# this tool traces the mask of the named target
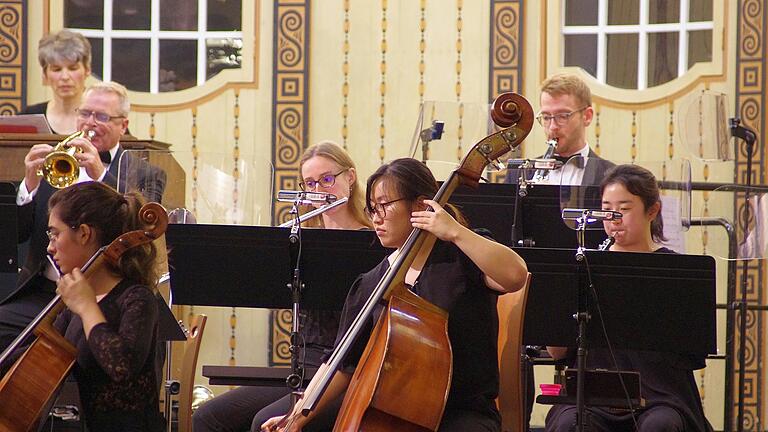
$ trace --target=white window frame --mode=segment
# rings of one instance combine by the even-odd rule
[[[168,31],[160,30],[160,0],[152,0],[150,10],[150,30],[116,30],[112,28],[113,4],[114,0],[104,0],[104,28],[100,30],[93,29],[69,28],[80,33],[89,38],[103,39],[103,48],[102,79],[110,82],[112,74],[111,68],[112,60],[112,39],[137,39],[150,41],[150,82],[149,93],[155,94],[159,93],[159,86],[160,40],[197,40],[197,85],[201,86],[206,82],[207,66],[207,55],[206,40],[213,38],[224,38],[243,39],[243,31],[207,31],[207,0],[198,0],[198,16],[197,31]]]
[[[649,0],[640,0],[639,25],[611,25],[607,24],[608,14],[608,0],[598,0],[598,24],[591,26],[565,26],[565,7],[562,8],[561,21],[561,46],[565,46],[564,41],[565,35],[597,35],[597,80],[601,83],[606,84],[607,47],[607,34],[638,34],[638,75],[637,90],[647,89],[648,64],[648,34],[653,33],[664,33],[675,32],[679,33],[678,44],[678,77],[684,76],[688,69],[688,32],[700,30],[714,30],[714,21],[689,22],[689,0],[680,0],[680,21],[675,23],[649,24]],[[565,53],[563,49],[559,65],[564,65]]]

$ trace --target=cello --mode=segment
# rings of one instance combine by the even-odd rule
[[[312,411],[355,341],[363,331],[378,304],[386,302],[387,306],[379,317],[348,387],[345,397],[333,431],[436,431],[440,424],[450,389],[452,373],[452,359],[447,327],[448,313],[411,292],[405,283],[405,276],[417,256],[429,254],[437,238],[427,231],[413,229],[394,261],[388,268],[324,367],[319,370],[294,413],[298,410],[306,417]],[[532,127],[533,115],[530,105],[525,98],[513,93],[505,93],[495,100],[492,111],[492,120],[503,129],[488,136],[474,146],[432,199],[442,206],[448,201],[453,191],[460,185],[476,186],[485,167],[518,145],[527,135]],[[295,418],[288,415],[277,427],[290,428]]]
[[[34,333],[33,341],[0,381],[0,431],[36,431],[53,396],[74,365],[77,354],[75,347],[56,331],[53,325],[55,318],[66,307],[58,294],[0,356],[0,365]],[[97,250],[81,269],[86,278],[102,265],[117,266],[121,255],[128,249],[149,243],[162,235],[167,227],[167,215],[162,206],[156,203],[148,203],[141,207],[139,215],[147,229],[127,232],[121,235],[110,244]]]

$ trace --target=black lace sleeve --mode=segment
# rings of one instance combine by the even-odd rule
[[[119,301],[120,314],[119,323],[100,323],[92,329],[88,339],[88,344],[93,355],[99,365],[113,382],[121,382],[139,374],[155,342],[152,336],[157,325],[158,314],[157,305],[154,295],[148,288],[138,285],[129,288]]]

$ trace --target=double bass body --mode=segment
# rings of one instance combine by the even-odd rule
[[[450,388],[452,367],[451,347],[448,337],[447,322],[448,316],[446,312],[400,285],[390,297],[387,307],[378,321],[350,383],[347,393],[357,395],[345,399],[333,430],[339,431],[436,431],[440,423]]]

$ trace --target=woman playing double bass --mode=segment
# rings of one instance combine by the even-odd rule
[[[502,293],[516,291],[524,285],[527,275],[526,264],[514,251],[474,232],[459,222],[462,218],[453,207],[444,208],[431,199],[438,189],[433,175],[423,163],[413,159],[398,159],[380,167],[368,180],[366,194],[368,199],[367,210],[382,246],[396,250],[372,270],[360,276],[352,286],[344,304],[337,345],[374,288],[400,251],[414,227],[433,233],[438,240],[431,252],[427,250],[417,255],[405,278],[412,291],[448,312],[448,336],[452,347],[453,377],[439,431],[499,431],[501,422],[494,402],[498,391],[497,338],[498,318],[496,310],[496,296]],[[307,418],[295,411],[288,416],[293,420],[287,428],[282,417],[267,419],[261,428],[265,431],[283,431],[314,430],[333,425],[315,425],[313,420],[330,402],[341,396],[349,384],[355,367],[367,343],[367,337],[360,337],[319,401],[317,407]],[[382,305],[368,323],[369,335],[382,309]]]
[[[155,248],[151,243],[132,248],[123,253],[116,268],[106,265],[91,269],[87,280],[80,269],[99,248],[109,244],[124,232],[143,229],[138,212],[143,200],[137,193],[122,195],[103,183],[86,181],[56,192],[49,201],[48,251],[62,274],[56,288],[68,308],[55,320],[54,327],[78,350],[74,368],[88,430],[96,431],[160,431],[164,429],[158,402],[158,383],[154,364],[158,333],[158,305],[155,295]]]

